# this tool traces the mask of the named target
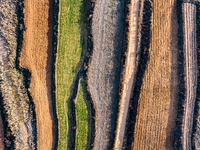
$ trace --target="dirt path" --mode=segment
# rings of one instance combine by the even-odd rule
[[[53,1],[45,0],[25,0],[25,22],[27,29],[25,33],[23,49],[21,59],[21,67],[27,67],[32,72],[32,76],[30,88],[30,91],[33,97],[34,102],[36,107],[37,129],[38,133],[38,150],[49,150],[53,148],[54,142],[54,130],[52,109],[51,90],[51,77],[52,55],[52,45],[53,23]]]
[[[0,150],[4,150],[4,131],[2,119],[1,114],[0,116]]]
[[[138,22],[139,2],[141,1],[137,0],[135,0],[131,2],[130,7],[130,11],[129,15],[130,19],[129,22],[128,43],[128,47],[126,59],[126,62],[124,70],[123,81],[122,93],[120,103],[119,114],[118,118],[116,136],[114,148],[115,150],[119,150],[122,149],[124,135],[126,123],[127,115],[132,89],[133,84],[135,76],[136,68],[137,64],[136,66],[137,40],[137,32]]]
[[[177,28],[176,13],[175,8],[176,0],[154,0],[153,5],[152,33],[151,45],[150,50],[150,58],[144,78],[140,96],[138,109],[137,120],[135,130],[133,149],[144,150],[158,150],[173,149],[173,140],[175,124],[176,115],[177,97],[176,99],[177,91],[177,80],[176,71],[177,63],[176,65],[177,47]]]
[[[183,150],[192,150],[191,141],[192,134],[193,122],[194,106],[196,98],[197,77],[197,61],[196,40],[196,7],[194,4],[184,3],[183,6],[183,10],[184,24],[183,28],[184,38],[184,47],[185,65],[185,75],[186,91],[185,108],[183,122],[183,130],[182,128],[183,134],[182,142],[183,146]]]

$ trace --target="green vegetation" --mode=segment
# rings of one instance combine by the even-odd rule
[[[87,149],[88,139],[89,133],[89,111],[88,113],[89,108],[86,100],[87,98],[85,94],[86,92],[86,86],[84,82],[84,81],[81,80],[79,84],[79,89],[77,98],[76,103],[76,109],[77,121],[77,125],[78,131],[77,129],[76,149],[79,150],[83,150]]]
[[[59,40],[59,44],[57,62],[56,75],[57,79],[57,106],[59,125],[59,143],[58,149],[63,150],[70,149],[70,142],[71,144],[70,138],[71,134],[69,128],[71,128],[71,123],[72,117],[70,107],[71,104],[68,102],[72,88],[74,79],[80,67],[83,62],[83,57],[85,53],[86,33],[86,8],[87,0],[61,0],[60,15],[60,22],[59,33],[60,31]]]

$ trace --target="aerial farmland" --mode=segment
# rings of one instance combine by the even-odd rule
[[[0,0],[0,150],[200,150],[200,0]]]

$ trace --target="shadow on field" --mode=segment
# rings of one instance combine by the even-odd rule
[[[177,76],[178,70],[178,64],[177,60],[178,52],[178,26],[176,10],[176,3],[175,1],[172,9],[171,22],[172,31],[171,29],[171,39],[170,43],[171,47],[170,49],[172,54],[172,65],[170,66],[171,68],[171,77],[170,90],[171,88],[170,94],[170,98],[169,103],[170,101],[170,106],[168,112],[169,116],[167,121],[166,134],[165,145],[166,149],[173,149],[174,135],[175,123],[177,110],[178,96],[178,74]]]
[[[58,42],[58,20],[59,8],[59,4],[58,0],[53,0],[55,1],[49,1],[48,20],[48,30],[47,34],[48,38],[47,60],[46,69],[45,67],[46,73],[46,81],[47,93],[49,105],[52,108],[48,110],[52,110],[51,115],[51,119],[53,120],[53,124],[52,129],[54,136],[52,146],[53,149],[56,150],[58,147],[58,122],[56,106],[56,81],[55,77],[56,71],[55,73],[56,58]]]
[[[176,3],[178,26],[178,96],[177,113],[176,126],[174,134],[174,149],[177,150],[182,149],[182,137],[183,133],[182,130],[183,118],[182,120],[184,113],[184,107],[183,105],[185,101],[185,93],[186,89],[185,88],[184,71],[184,59],[183,42],[183,25],[182,8],[182,4],[183,0],[177,0],[177,5]]]

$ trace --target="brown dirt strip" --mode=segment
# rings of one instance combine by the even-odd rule
[[[130,99],[132,91],[132,88],[134,81],[136,70],[137,65],[136,65],[137,45],[137,36],[138,22],[139,2],[141,1],[137,0],[133,0],[135,1],[131,1],[130,5],[129,20],[129,27],[127,35],[128,35],[128,48],[127,52],[125,65],[122,86],[122,91],[121,98],[119,106],[119,113],[117,125],[116,136],[114,148],[115,150],[122,149],[123,143],[124,134],[125,130],[127,115],[129,104]]]
[[[24,42],[20,64],[21,66],[29,69],[32,73],[32,77],[31,81],[30,90],[31,94],[32,94],[36,109],[37,126],[38,134],[38,149],[53,149],[54,142],[54,131],[55,129],[54,124],[52,107],[51,90],[51,78],[52,56],[53,46],[52,48],[53,22],[53,1],[47,0],[25,0],[25,24],[27,28],[24,38]]]
[[[177,78],[176,74],[177,70],[176,58],[177,54],[177,23],[175,7],[176,3],[176,0],[154,0],[153,5],[152,35],[150,51],[150,58],[146,72],[143,81],[143,85],[141,91],[139,102],[137,119],[134,136],[135,140],[133,144],[133,149],[143,150],[150,149],[154,150],[161,149],[173,149],[173,138],[175,125],[177,102]]]
[[[0,113],[0,150],[4,150],[4,129],[1,115]]]

